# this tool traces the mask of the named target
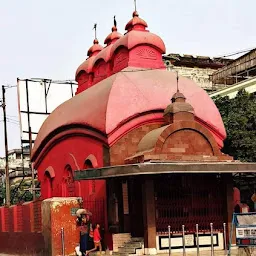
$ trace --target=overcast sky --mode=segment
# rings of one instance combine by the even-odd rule
[[[17,77],[22,78],[40,77],[60,80],[73,79],[76,69],[85,59],[88,48],[92,45],[93,37],[92,27],[94,23],[98,23],[98,38],[101,44],[109,33],[113,24],[113,16],[116,15],[119,31],[123,33],[125,25],[131,18],[134,7],[134,0],[100,0],[96,1],[78,0],[0,0],[0,80],[1,84],[15,85]],[[166,44],[167,53],[174,53],[213,56],[219,56],[256,46],[255,19],[256,0],[251,0],[137,0],[137,8],[141,17],[147,21],[150,31],[161,36]],[[9,149],[20,148],[20,135],[18,123],[16,88],[7,89],[7,109],[8,121]],[[0,111],[0,156],[4,156],[3,121],[2,108]]]

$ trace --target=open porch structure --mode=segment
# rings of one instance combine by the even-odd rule
[[[256,172],[256,163],[228,162],[171,162],[149,161],[149,162],[108,167],[78,171],[75,172],[75,180],[102,179],[107,180],[108,219],[109,230],[115,233],[130,233],[132,237],[144,237],[144,246],[146,254],[152,254],[166,250],[166,244],[164,241],[168,227],[170,224],[173,236],[181,234],[181,226],[185,225],[186,232],[191,234],[195,233],[195,225],[199,224],[200,233],[207,236],[210,228],[209,224],[213,223],[216,236],[216,242],[215,246],[222,246],[223,237],[218,237],[218,233],[221,234],[223,230],[223,223],[227,223],[228,232],[232,221],[232,215],[234,207],[233,200],[233,179],[232,177],[234,173],[251,173]],[[196,246],[192,244],[188,247],[192,248]],[[179,249],[178,243],[176,248]]]

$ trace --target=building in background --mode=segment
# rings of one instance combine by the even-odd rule
[[[244,89],[250,93],[256,94],[256,48],[255,48],[242,56],[232,61],[225,66],[218,70],[212,74],[212,87],[216,90],[218,87],[218,90],[209,94],[211,97],[222,96],[229,96],[230,98],[234,98],[239,90]]]
[[[214,87],[212,82],[211,77],[216,71],[224,67],[233,61],[231,59],[221,58],[211,58],[207,56],[203,56],[183,55],[175,53],[171,53],[163,56],[163,60],[166,66],[168,71],[174,71],[178,72],[179,76],[183,76],[188,78],[192,80],[198,84],[202,88],[209,92],[215,91],[219,87]]]
[[[20,149],[15,149],[11,150],[8,152],[9,166],[9,170],[10,174],[11,184],[15,183],[21,177],[23,177],[23,166],[25,170],[25,174],[29,175],[30,153],[29,148],[24,148],[23,151]],[[1,157],[0,160],[0,173],[3,174],[5,173],[5,166],[6,160],[5,162],[5,157]],[[22,154],[22,152],[23,153],[23,157]],[[30,174],[31,176],[31,171]]]
[[[30,151],[28,147],[27,147],[23,149],[23,153],[21,149],[16,149],[10,150],[8,153],[9,165],[9,173],[11,190],[12,190],[18,187],[22,190],[25,188],[30,188],[31,186],[31,179],[30,158]],[[0,188],[3,188],[5,184],[4,185],[5,179],[5,166],[6,164],[5,157],[1,157],[3,158],[0,158]],[[0,200],[0,204],[3,203]]]

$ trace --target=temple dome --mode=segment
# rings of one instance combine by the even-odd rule
[[[112,32],[108,35],[104,41],[105,42],[103,43],[108,45],[114,42],[123,36],[122,35],[122,34],[118,32],[116,27],[114,25],[112,28]]]
[[[146,22],[147,21],[145,21],[139,17],[139,15],[137,11],[134,11],[133,13],[133,17],[127,24],[125,28],[125,30],[129,31],[133,29],[138,30],[146,30],[144,29],[148,27],[148,26]]]
[[[93,65],[95,57],[96,56],[93,56],[89,58],[82,63],[78,68],[76,72],[75,78],[76,76],[76,79],[78,75],[81,71],[85,71],[86,73],[90,73],[92,70]]]
[[[162,54],[164,54],[166,50],[165,45],[162,39],[157,35],[152,33],[147,30],[146,31],[147,23],[142,19],[140,18],[136,10],[133,14],[133,18],[128,22],[125,28],[128,32],[118,40],[116,42],[113,46],[111,52],[111,54],[113,54],[117,48],[123,46],[129,50],[130,50],[136,46],[141,45],[151,45],[152,47],[157,49]]]
[[[182,93],[178,91],[172,96],[172,102],[174,102],[180,99],[183,101],[181,102],[185,102],[185,98],[186,99],[183,93]]]
[[[134,119],[135,120],[137,116],[140,123],[151,122],[158,118],[163,121],[163,113],[170,100],[171,95],[175,94],[176,88],[176,74],[166,70],[147,70],[141,71],[141,68],[126,68],[123,71],[109,77],[77,95],[56,108],[43,124],[37,136],[33,150],[33,155],[38,150],[40,145],[44,145],[47,141],[47,137],[59,128],[71,125],[83,125],[91,127],[108,136],[109,144],[113,143],[111,137],[121,126]],[[213,135],[220,147],[222,147],[226,134],[222,119],[216,106],[212,100],[206,92],[192,81],[184,77],[180,77],[179,84],[179,88],[187,98],[187,102],[193,106],[195,114],[195,120],[205,126]]]
[[[88,56],[90,57],[97,54],[99,52],[103,49],[103,46],[100,45],[97,39],[94,39],[93,44],[89,49],[87,53]]]
[[[95,57],[103,48],[104,47],[100,45],[97,39],[94,39],[93,44],[89,49],[87,53],[87,54],[89,58],[88,58],[77,68],[75,77],[77,78],[78,74],[82,71],[85,71],[86,73],[90,73],[92,70]]]
[[[102,59],[106,62],[108,62],[110,60],[111,56],[111,50],[116,41],[120,39],[123,35],[116,30],[118,29],[114,26],[113,28],[112,26],[112,33],[109,34],[105,40],[104,43],[108,45],[107,46],[97,54],[95,58],[93,59],[92,66],[94,66],[94,65],[98,60]]]

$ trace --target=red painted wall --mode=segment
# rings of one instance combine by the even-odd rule
[[[94,215],[93,220],[95,219],[107,228],[105,214],[106,216],[106,209],[104,201],[106,198],[106,185],[105,181],[82,181],[80,182],[72,180],[72,174],[68,175],[68,169],[72,170],[73,176],[75,170],[84,169],[87,167],[85,163],[86,159],[90,159],[93,166],[91,167],[103,167],[103,144],[99,141],[91,137],[73,136],[73,137],[65,138],[54,145],[47,153],[37,167],[39,180],[41,184],[41,196],[43,200],[50,197],[59,197],[78,196],[83,198],[84,202],[84,207],[88,207]],[[47,178],[44,174],[50,169],[48,176]],[[73,188],[73,193],[70,192]],[[97,206],[94,206],[96,201]]]
[[[0,253],[14,253],[27,255],[38,252],[42,251],[44,247],[44,239],[42,233],[42,223],[41,214],[37,213],[41,212],[41,201],[37,201],[35,202],[29,202],[19,205],[11,206],[10,208],[6,207],[0,207]]]
[[[63,189],[61,185],[62,185],[63,181],[63,177],[65,174],[65,168],[68,164],[74,170],[83,169],[85,161],[90,154],[93,154],[96,158],[99,166],[103,165],[102,158],[103,160],[103,149],[101,143],[91,138],[85,137],[70,137],[57,143],[46,155],[37,167],[39,180],[41,182],[42,194],[42,199],[48,198],[48,194],[46,192],[47,187],[44,186],[44,178],[45,172],[49,169],[50,165],[53,169],[56,176],[52,178],[52,197],[61,197]],[[88,186],[81,183],[81,190],[82,196],[88,196]],[[99,188],[97,186],[97,193]]]
[[[18,255],[22,254],[27,255],[35,255],[30,253],[32,253],[41,252],[44,248],[44,239],[42,235],[42,233],[36,233],[14,232],[0,232],[0,252],[3,253],[17,253]]]

